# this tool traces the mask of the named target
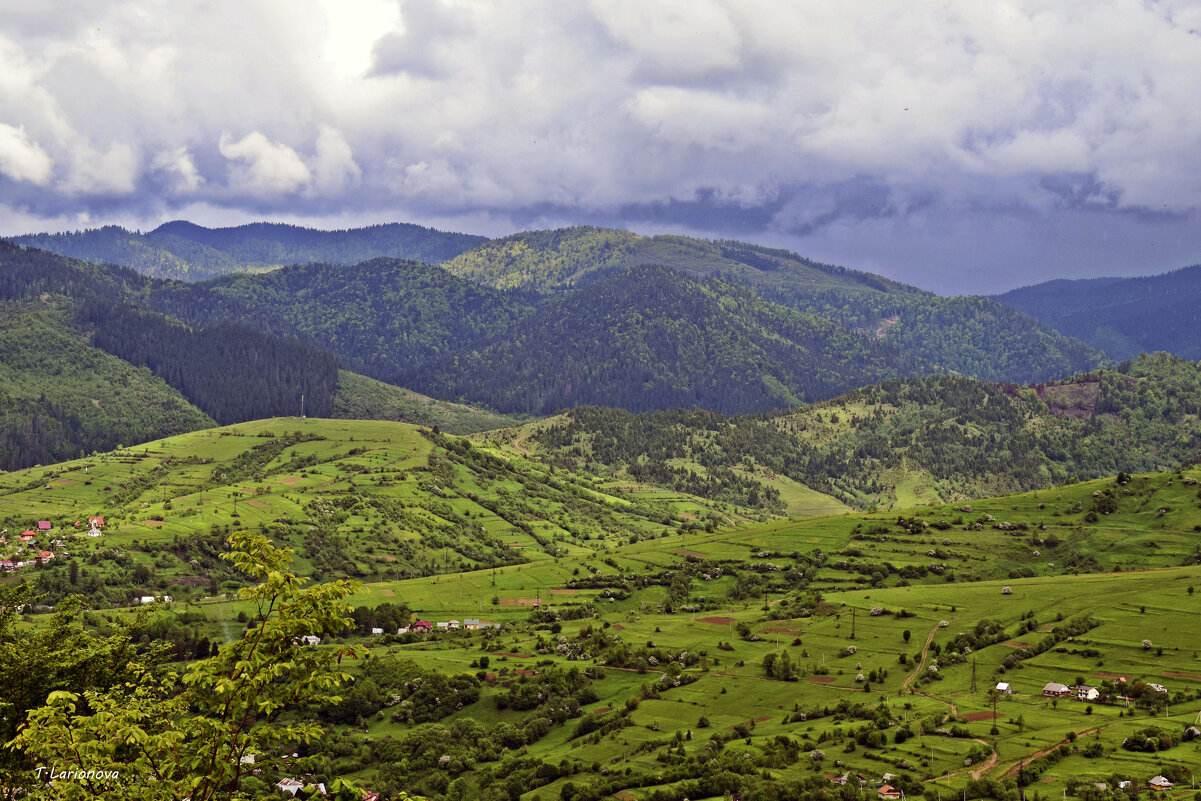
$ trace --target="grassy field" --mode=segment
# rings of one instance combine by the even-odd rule
[[[49,467],[0,475],[0,519],[11,535],[43,518],[86,573],[77,586],[100,584],[92,603],[109,620],[130,620],[132,595],[170,593],[177,601],[150,613],[157,627],[226,642],[240,636],[249,607],[231,595],[238,582],[187,549],[232,527],[261,528],[296,550],[295,570],[323,579],[346,574],[365,581],[350,603],[375,615],[400,607],[406,620],[481,620],[498,628],[441,632],[431,637],[340,635],[370,645],[372,662],[476,682],[479,697],[412,723],[386,700],[413,692],[413,683],[388,685],[362,663],[362,706],[335,719],[328,768],[382,786],[453,798],[460,778],[468,798],[491,798],[489,788],[513,779],[525,801],[570,797],[585,785],[627,800],[696,793],[693,781],[731,775],[748,791],[861,774],[870,790],[887,773],[909,793],[1007,796],[1020,768],[1029,794],[1047,798],[1117,778],[1141,785],[1160,773],[1187,789],[1201,763],[1200,740],[1184,741],[1185,729],[1201,719],[1201,595],[1199,471],[1169,472],[1077,483],[1022,495],[880,513],[853,513],[816,504],[821,516],[752,522],[746,513],[665,490],[549,469],[521,452],[519,443],[437,437],[397,423],[289,419],[198,432]],[[512,700],[527,687],[548,694],[574,668],[578,683],[563,715],[540,703],[517,709]],[[1047,682],[1095,687],[1107,697],[1087,702],[1043,697]],[[30,576],[45,589],[66,581],[63,561],[8,575],[9,584]],[[77,536],[73,521],[99,513],[107,519],[101,538]],[[1152,728],[1167,747],[1148,753],[1122,748]],[[454,769],[421,761],[434,740]],[[120,596],[123,608],[101,610],[95,599]],[[487,740],[518,742],[493,754]],[[484,733],[455,739],[475,721]],[[529,764],[501,759],[515,748]],[[994,694],[998,681],[1010,683],[1013,694]]]

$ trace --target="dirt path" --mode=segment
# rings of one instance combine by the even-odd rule
[[[981,778],[983,774],[996,765],[998,758],[998,753],[994,748],[988,760],[977,768],[971,771],[971,776],[973,780],[977,780]],[[981,743],[991,748],[992,747],[986,740],[972,738],[976,742]]]
[[[1001,778],[1005,778],[1017,775],[1020,769],[1034,760],[1050,753],[1062,745],[1070,744],[1071,740],[1065,739],[1047,748],[1035,752],[1018,760],[1018,762],[1004,773]],[[1117,723],[1112,723],[1100,726],[1079,733],[1077,739],[1095,733]]]
[[[902,690],[910,689],[910,687],[925,667],[927,660],[930,646],[936,633],[940,627],[936,624],[932,629],[927,638],[921,653],[921,659],[918,665],[913,672],[906,677],[902,684]]]

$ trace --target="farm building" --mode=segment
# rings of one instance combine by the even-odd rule
[[[1162,685],[1154,683],[1147,683],[1147,687],[1152,690],[1158,693],[1167,693],[1168,691],[1166,687]]]
[[[1043,693],[1044,696],[1054,698],[1065,697],[1071,694],[1070,688],[1063,684],[1055,682],[1049,682],[1044,686]]]
[[[999,682],[995,688],[996,692],[1003,694],[1012,694],[1012,690],[1011,685],[1007,682]]]

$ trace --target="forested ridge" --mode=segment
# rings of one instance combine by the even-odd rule
[[[780,474],[859,507],[895,502],[899,483],[915,478],[943,499],[1030,490],[1066,480],[1173,466],[1196,458],[1201,449],[1201,370],[1196,363],[1157,353],[1107,370],[1085,374],[1063,382],[1026,386],[986,383],[961,377],[945,376],[892,380],[853,391],[834,400],[782,413],[727,418],[699,412],[633,414],[617,409],[583,408],[570,411],[561,423],[540,427],[532,436],[554,464],[627,474],[717,498],[747,498],[747,479]],[[778,503],[767,483],[759,505],[769,508]]]
[[[410,261],[376,259],[352,266],[300,265],[258,275],[227,275],[202,284],[154,282],[147,295],[147,304],[156,310],[197,324],[210,324],[230,319],[279,336],[294,336],[337,355],[348,367],[393,384],[424,363],[473,346],[531,312],[534,300],[528,293],[502,292],[455,277],[438,268]]]
[[[271,335],[217,315],[213,323],[191,325],[145,308],[138,301],[183,285],[153,281],[124,268],[92,265],[0,242],[0,422],[0,470],[58,461],[90,452],[225,423],[287,415],[330,416],[353,413],[419,421],[470,432],[510,421],[469,408],[451,406],[342,373],[333,354],[292,337]]]
[[[211,229],[184,221],[172,221],[144,234],[115,226],[53,234],[32,234],[13,238],[14,242],[90,262],[127,266],[145,275],[198,281],[229,272],[259,271],[291,264],[314,262],[349,265],[380,257],[407,258],[429,263],[442,262],[486,241],[484,237],[439,231],[411,224],[396,223],[353,229],[326,231],[285,224],[255,223],[236,227]]]
[[[747,290],[713,279],[698,282],[665,267],[641,266],[555,299],[477,349],[435,363],[409,376],[406,383],[431,394],[460,395],[504,411],[550,412],[582,404],[606,404],[637,411],[673,408],[706,408],[726,413],[784,408],[887,378],[933,371],[930,366],[891,345],[869,339],[820,318],[764,301]]]
[[[1132,358],[1142,352],[1167,351],[1189,359],[1201,359],[1201,264],[1155,276],[1052,281],[998,295],[997,300],[1062,332],[1103,350],[1115,358]]]
[[[697,278],[714,277],[752,290],[766,300],[817,315],[906,350],[929,364],[987,380],[1048,381],[1100,366],[1103,357],[1098,349],[1067,337],[994,300],[977,297],[947,298],[879,276],[806,259],[792,252],[729,240],[709,241],[670,235],[643,237],[625,231],[588,227],[528,232],[490,241],[451,260],[443,266],[452,272],[495,287],[526,288],[550,294],[576,289],[647,263],[666,266]]]

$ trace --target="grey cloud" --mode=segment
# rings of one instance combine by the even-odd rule
[[[1084,234],[1089,224],[1184,257],[1189,235],[1174,232],[1201,209],[1201,172],[1192,167],[1201,138],[1201,108],[1188,101],[1201,89],[1199,9],[1078,0],[1048,5],[1031,0],[915,7],[882,2],[773,3],[756,0],[628,0],[495,3],[422,0],[403,1],[396,30],[371,32],[372,67],[365,75],[341,76],[323,59],[325,16],[315,0],[281,6],[267,0],[207,5],[113,0],[78,4],[74,14],[51,15],[26,4],[0,4],[13,22],[0,31],[0,55],[8,68],[0,80],[0,231],[42,216],[48,220],[176,216],[182,209],[275,218],[459,220],[486,232],[544,222],[604,222],[775,242],[829,261],[921,277],[945,263],[940,284],[964,287],[995,280],[993,253],[1086,269],[1123,268],[1134,254],[1124,247],[1096,248]],[[982,275],[939,251],[942,247],[978,260]],[[1068,259],[1068,244],[1089,258]]]

